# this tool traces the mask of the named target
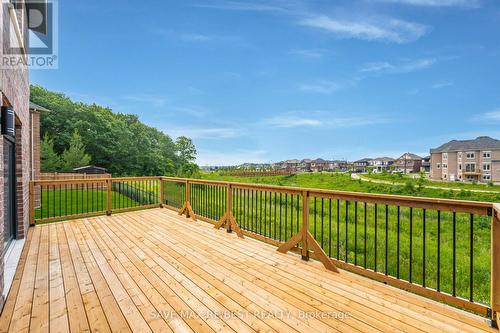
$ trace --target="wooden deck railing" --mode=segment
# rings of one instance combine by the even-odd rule
[[[311,258],[319,259],[329,270],[345,269],[406,290],[496,319],[500,310],[500,205],[490,203],[349,192],[302,188],[165,177],[143,177],[31,182],[31,224],[155,207],[168,207],[195,220],[199,219],[212,223],[218,228],[223,227],[241,237],[250,236],[274,245],[282,252],[292,251],[301,254],[304,260]],[[40,194],[40,207],[34,207],[34,193]]]

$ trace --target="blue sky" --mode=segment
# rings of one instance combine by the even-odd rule
[[[198,150],[198,162],[203,165],[227,165],[245,162],[269,162],[292,158],[354,159],[387,155],[396,157],[406,151],[422,154],[448,140],[473,138],[483,134],[500,138],[500,2],[493,0],[457,0],[239,1],[208,0],[158,1],[86,1],[59,1],[59,70],[32,70],[31,81],[63,93],[76,100],[101,104],[118,112],[138,114],[141,120],[175,137],[185,135],[193,138]]]

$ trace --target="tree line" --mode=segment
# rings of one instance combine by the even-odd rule
[[[145,176],[158,175],[191,176],[199,170],[198,166],[194,163],[196,158],[196,149],[190,138],[180,137],[174,140],[169,136],[155,128],[142,123],[136,115],[116,113],[109,108],[100,106],[96,104],[88,104],[73,101],[63,94],[50,91],[38,85],[31,85],[31,101],[50,110],[41,114],[41,170],[49,172],[60,172],[69,171],[74,168],[90,164],[106,168],[111,173],[115,176]]]

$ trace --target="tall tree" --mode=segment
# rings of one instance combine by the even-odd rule
[[[91,162],[91,156],[85,152],[85,147],[81,136],[76,129],[73,133],[70,143],[69,148],[64,151],[61,156],[64,170],[69,171],[75,168],[87,165]]]
[[[53,139],[48,136],[46,133],[40,143],[40,152],[41,156],[40,160],[41,166],[41,170],[45,172],[55,172],[60,170],[61,166],[61,160],[59,156],[54,149],[54,143]]]
[[[180,176],[190,177],[194,174],[199,171],[199,167],[194,163],[196,158],[196,149],[191,139],[183,136],[177,138],[175,143],[177,151],[178,156],[180,160],[180,167],[177,173]]]
[[[176,147],[180,158],[183,163],[192,163],[195,161],[197,152],[195,147],[191,139],[184,136],[181,136],[176,139]]]

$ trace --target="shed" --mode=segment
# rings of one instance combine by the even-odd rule
[[[105,169],[105,168],[92,165],[87,165],[89,166],[85,166],[72,169],[74,170],[72,171],[76,173],[87,174],[105,174],[107,173],[107,169]]]

